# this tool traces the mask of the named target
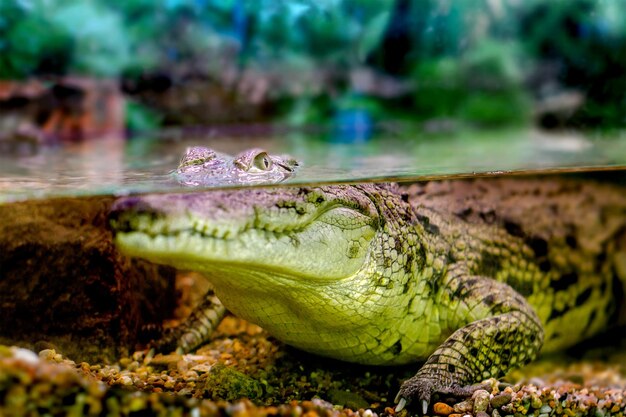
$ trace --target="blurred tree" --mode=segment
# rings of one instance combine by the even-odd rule
[[[38,74],[62,74],[66,72],[72,56],[73,40],[65,28],[54,25],[46,15],[32,10],[26,2],[0,2],[0,78],[7,79],[19,79]]]
[[[584,0],[555,0],[548,3],[535,1],[522,18],[521,33],[527,41],[527,48],[540,60],[554,63],[559,69],[556,81],[565,87],[578,89],[585,94],[586,101],[577,117],[577,123],[584,125],[626,125],[626,36],[626,24],[624,19],[617,19],[616,15],[623,15],[626,3],[622,1]]]

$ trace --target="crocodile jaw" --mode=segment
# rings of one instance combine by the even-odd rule
[[[139,215],[135,222],[140,228],[134,231],[121,231],[116,233],[116,243],[123,252],[131,256],[141,257],[157,263],[170,265],[180,269],[197,271],[212,275],[216,269],[229,269],[234,275],[239,268],[266,272],[268,279],[272,279],[321,282],[328,281],[337,281],[354,275],[364,264],[371,239],[375,233],[362,214],[343,208],[336,208],[325,213],[302,229],[276,232],[263,229],[249,228],[226,238],[202,233],[192,229],[180,231],[171,234],[155,233],[150,227],[153,222],[150,215]],[[351,229],[340,228],[336,222],[342,218],[351,220]],[[240,286],[258,285],[258,282],[240,282]],[[233,282],[237,277],[226,278]]]
[[[178,205],[173,195],[147,196],[123,200],[114,207],[111,223],[116,233],[116,242],[119,248],[128,255],[141,257],[157,263],[170,265],[180,269],[193,270],[213,276],[216,270],[228,270],[228,276],[215,277],[242,288],[260,285],[258,274],[251,280],[245,270],[263,271],[266,280],[295,281],[300,285],[308,282],[317,283],[338,281],[354,275],[364,266],[369,250],[369,243],[376,233],[376,222],[365,212],[330,201],[316,205],[306,201],[293,190],[286,195],[276,189],[274,198],[248,204],[237,204],[237,196],[245,200],[250,191],[235,191],[226,195],[209,193],[178,196],[186,202]],[[233,205],[229,206],[221,197],[229,198]],[[287,208],[284,203],[287,199],[291,202]],[[293,204],[298,197],[301,205]]]

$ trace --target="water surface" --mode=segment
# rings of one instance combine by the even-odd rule
[[[188,146],[201,145],[232,154],[251,147],[260,147],[275,153],[288,153],[303,162],[296,176],[284,182],[290,184],[393,180],[406,181],[461,176],[512,173],[621,169],[626,166],[626,134],[588,135],[573,132],[553,134],[527,129],[500,131],[462,131],[444,134],[427,134],[400,130],[375,134],[370,139],[351,143],[335,139],[327,133],[281,132],[248,135],[205,132],[150,135],[129,140],[118,138],[102,138],[62,147],[30,149],[26,152],[4,152],[0,157],[0,202],[49,197],[114,194],[123,195],[135,193],[185,191],[191,189],[177,183],[171,174]]]

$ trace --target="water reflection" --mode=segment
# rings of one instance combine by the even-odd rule
[[[88,141],[63,147],[37,149],[32,155],[14,155],[6,153],[0,155],[0,201],[59,196],[175,191],[185,189],[170,176],[188,146],[200,145],[233,155],[252,147],[259,147],[276,154],[291,154],[304,164],[295,177],[285,181],[292,184],[368,180],[408,180],[434,177],[534,170],[546,171],[557,170],[606,169],[626,166],[626,134],[616,134],[611,137],[588,137],[579,133],[548,134],[534,130],[482,131],[462,131],[444,135],[417,133],[407,129],[375,134],[367,141],[360,139],[347,144],[344,140],[328,140],[338,132],[283,132],[272,135],[250,135],[180,134],[165,138],[153,136],[126,141],[115,138]]]

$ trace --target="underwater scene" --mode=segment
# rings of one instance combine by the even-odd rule
[[[129,1],[9,0],[0,3],[0,416],[408,417],[413,416],[487,417],[626,416],[626,2],[619,0],[390,0],[207,0]]]

